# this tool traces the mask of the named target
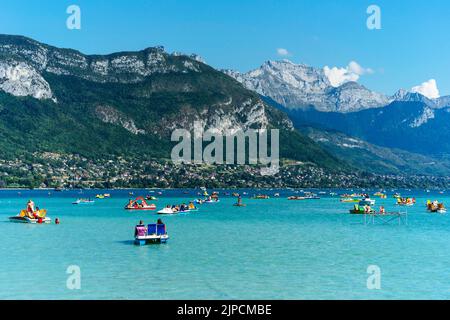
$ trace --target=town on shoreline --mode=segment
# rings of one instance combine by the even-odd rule
[[[37,154],[32,158],[18,158],[9,160],[5,159],[0,160],[0,189],[117,189],[140,188],[195,188],[202,186],[209,188],[404,188],[447,189],[450,185],[450,178],[441,176],[407,175],[384,175],[362,172],[336,170],[320,168],[311,163],[289,162],[282,162],[280,170],[276,175],[270,176],[261,175],[260,166],[250,165],[217,165],[195,164],[173,164],[170,160],[131,158],[116,156],[92,160],[79,155],[71,155],[46,152]]]

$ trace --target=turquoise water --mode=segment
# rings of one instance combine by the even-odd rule
[[[167,244],[138,247],[132,243],[134,225],[141,219],[148,223],[155,222],[158,217],[155,213],[126,212],[123,208],[129,197],[127,191],[112,191],[112,199],[97,200],[93,205],[71,205],[78,196],[77,192],[56,192],[32,191],[19,194],[15,191],[1,191],[0,196],[1,211],[0,216],[0,299],[395,299],[450,299],[450,215],[429,215],[423,207],[427,199],[438,199],[450,204],[450,194],[427,194],[423,192],[408,192],[416,196],[418,204],[408,209],[409,217],[408,225],[363,225],[361,217],[346,214],[353,204],[341,204],[338,198],[326,197],[320,200],[302,201],[287,201],[286,196],[294,193],[283,192],[282,197],[265,200],[252,200],[244,198],[245,208],[232,207],[235,199],[222,197],[219,204],[201,206],[200,211],[194,214],[163,217],[171,238]],[[10,223],[7,218],[16,214],[30,196],[42,208],[47,208],[51,218],[60,217],[61,225],[31,225]],[[163,195],[156,203],[160,209],[167,204],[185,202],[196,197],[196,191],[163,191]],[[75,264],[81,269],[81,290],[71,290],[66,287],[67,267]],[[381,290],[369,290],[366,285],[368,265],[378,265],[381,270]],[[387,200],[377,200],[377,204],[393,211],[395,200],[390,196]],[[148,191],[135,191],[135,195],[146,195]]]

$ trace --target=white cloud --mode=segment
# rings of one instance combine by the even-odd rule
[[[325,74],[328,78],[332,86],[337,87],[347,82],[354,81],[358,81],[361,76],[367,74],[372,74],[375,72],[370,68],[364,68],[355,61],[351,61],[347,67],[341,68],[335,67],[331,68],[327,66],[324,67],[323,70]]]
[[[287,49],[283,48],[278,48],[277,50],[277,54],[280,56],[289,56],[291,55],[289,51]]]
[[[423,95],[428,98],[432,99],[439,98],[440,96],[439,90],[437,86],[437,83],[435,79],[431,79],[417,86],[416,86],[411,89],[411,92],[415,93],[419,93]]]

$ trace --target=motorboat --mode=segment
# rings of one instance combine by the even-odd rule
[[[71,203],[75,205],[84,204],[91,204],[95,203],[95,201],[90,199],[78,199],[75,201]]]
[[[266,195],[256,195],[252,197],[252,199],[263,200],[270,199],[270,196]]]
[[[171,208],[169,207],[165,207],[167,208],[163,208],[162,210],[157,211],[157,214],[175,214],[179,211],[175,211]]]
[[[204,199],[203,204],[211,204],[218,203],[221,201],[218,199],[207,199],[209,200],[205,200]]]
[[[198,211],[198,208],[195,207],[191,208],[187,208],[183,210],[181,210],[177,207],[178,208],[174,209],[170,207],[167,207],[157,211],[157,214],[161,215],[168,214],[166,215],[178,214],[189,213]]]
[[[288,197],[288,200],[306,200],[306,198],[301,196],[292,196]]]

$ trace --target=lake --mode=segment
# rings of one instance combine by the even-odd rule
[[[286,196],[295,194],[293,190],[247,190],[248,195],[242,198],[247,207],[233,207],[234,198],[222,196],[219,203],[202,205],[196,213],[160,217],[155,212],[130,212],[123,209],[129,198],[130,190],[30,191],[0,190],[0,254],[0,299],[446,299],[450,298],[450,216],[426,213],[425,204],[427,199],[450,203],[450,193],[396,190],[404,196],[415,196],[418,204],[408,208],[408,225],[363,225],[361,216],[349,215],[348,210],[354,205],[340,203],[339,196],[332,197],[327,189],[320,200],[288,201]],[[153,245],[139,247],[133,244],[134,225],[141,219],[146,223],[153,223],[161,217],[166,224],[170,239],[167,244]],[[7,220],[24,208],[29,197],[41,208],[47,208],[49,217],[61,219],[61,224],[37,225],[12,223]],[[182,203],[197,198],[199,190],[161,190],[162,194],[148,190],[133,190],[135,196],[156,195],[159,199],[153,202],[161,209],[168,204]],[[371,290],[367,288],[368,266],[378,266],[381,273],[381,290]],[[81,287],[78,291],[69,289],[66,282],[69,276],[67,269],[71,266],[79,266]],[[112,195],[110,199],[97,199],[93,205],[71,205],[75,199],[106,192]],[[384,205],[388,211],[399,210],[390,190],[387,199],[377,199],[377,206]],[[252,200],[249,196],[263,192],[271,196],[269,200]],[[351,192],[347,190],[332,190],[338,193]],[[275,192],[282,193],[278,199],[273,197]]]

